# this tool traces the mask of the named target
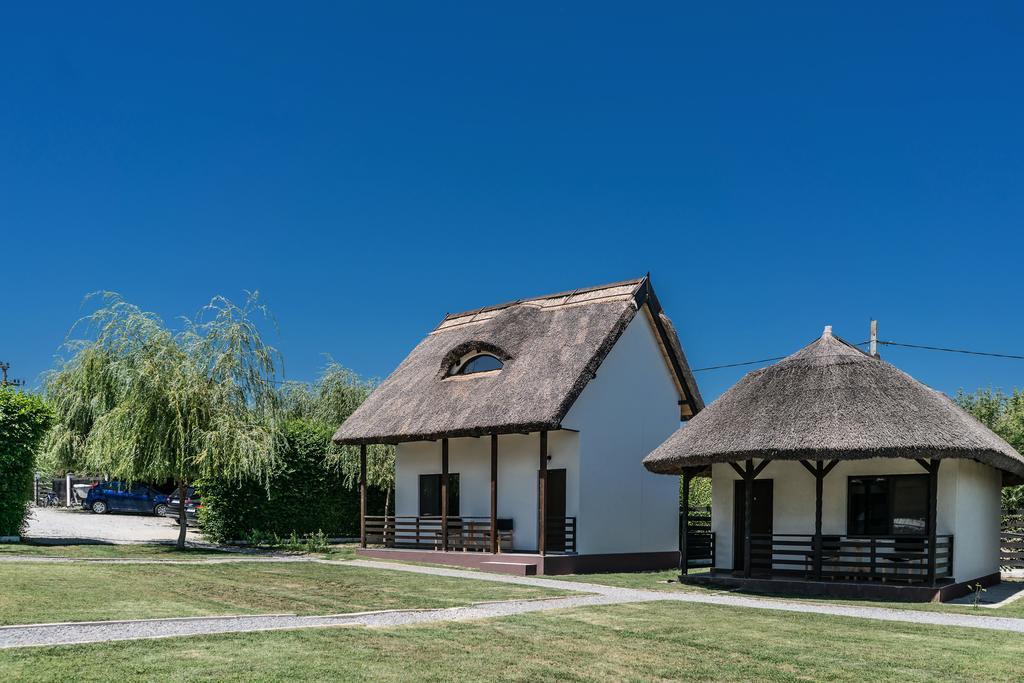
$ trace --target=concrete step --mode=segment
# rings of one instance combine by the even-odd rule
[[[490,561],[492,562],[483,562],[479,565],[481,570],[494,573],[500,573],[523,576],[531,576],[537,574],[537,565],[532,563],[510,562]]]

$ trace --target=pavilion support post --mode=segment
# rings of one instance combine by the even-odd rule
[[[365,444],[360,446],[360,468],[359,472],[360,502],[360,546],[364,548],[367,546],[366,523],[367,501],[367,448]]]
[[[497,554],[499,548],[498,543],[497,516],[497,470],[498,438],[498,434],[491,434],[491,449],[490,453],[491,457],[490,470],[490,528],[491,534],[490,539],[491,553]]]
[[[934,586],[936,582],[936,554],[937,532],[937,501],[938,473],[941,460],[935,459],[930,461],[929,476],[929,505],[928,528],[928,567],[927,578],[929,585]]]
[[[751,573],[752,522],[754,467],[752,459],[747,459],[744,474],[745,513],[744,526],[744,578],[750,578]]]
[[[548,452],[547,442],[548,434],[546,430],[541,430],[540,435],[539,462],[538,487],[538,553],[543,556],[546,552],[546,500],[547,478],[547,458]]]
[[[448,524],[448,499],[449,477],[449,442],[447,438],[442,438],[442,464],[440,504],[441,519],[442,551],[447,551],[449,543]]]
[[[820,581],[822,577],[822,529],[823,507],[823,482],[824,478],[823,469],[823,464],[820,460],[816,461],[815,482],[816,497],[815,508],[814,563],[814,579]]]
[[[683,470],[682,481],[682,510],[680,522],[680,536],[681,540],[680,545],[680,576],[688,574],[688,541],[689,513],[689,497],[690,485],[693,475],[691,470],[687,468]]]
[[[833,460],[826,465],[822,460],[815,461],[814,465],[805,460],[800,460],[801,464],[815,477],[815,530],[813,540],[812,553],[813,575],[816,581],[822,579],[822,567],[823,545],[822,536],[823,514],[823,482],[828,473],[838,464],[838,460]]]

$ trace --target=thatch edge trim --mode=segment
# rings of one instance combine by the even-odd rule
[[[726,456],[686,456],[670,460],[648,461],[656,452],[648,455],[643,462],[646,469],[652,473],[677,475],[682,474],[684,469],[733,462],[740,462],[748,460],[839,460],[892,459],[958,459],[973,460],[1002,471],[1024,477],[1024,467],[1010,460],[1002,453],[992,450],[987,451],[951,449],[856,449],[837,451],[817,449],[806,449],[768,452],[764,451],[735,451]]]

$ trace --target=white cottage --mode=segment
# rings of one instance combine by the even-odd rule
[[[646,278],[518,301],[446,316],[338,430],[334,442],[364,446],[371,444],[396,444],[395,516],[366,517],[364,505],[360,554],[475,566],[496,571],[555,574],[606,569],[666,568],[678,563],[678,479],[652,475],[641,466],[642,458],[704,407],[675,330]]]
[[[885,362],[845,342],[827,328],[820,339],[774,365],[748,374],[645,459],[648,470],[690,478],[698,474],[712,476],[712,526],[710,539],[693,532],[683,550],[685,575],[691,548],[710,553],[712,572],[683,576],[685,581],[736,586],[760,591],[938,601],[966,593],[969,585],[999,582],[1001,486],[1022,481],[1024,460],[1012,447],[946,397]]]

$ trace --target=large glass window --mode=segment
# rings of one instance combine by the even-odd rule
[[[848,478],[848,535],[924,535],[927,531],[927,525],[929,508],[928,475],[900,475],[853,477]]]
[[[419,515],[424,516],[441,516],[441,474],[427,474],[419,476]],[[459,475],[455,473],[449,473],[448,494],[448,516],[459,516]]]

